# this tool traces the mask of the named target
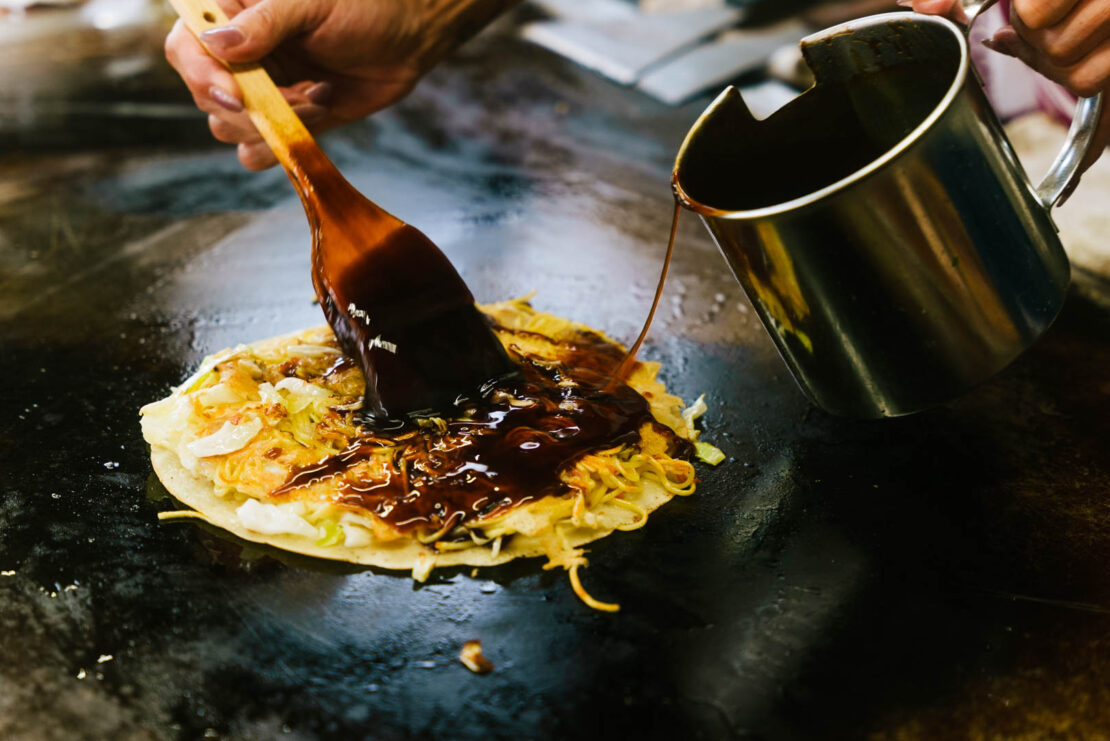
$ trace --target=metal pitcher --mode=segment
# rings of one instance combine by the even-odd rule
[[[1003,369],[1049,327],[1062,305],[1069,282],[1069,266],[1049,211],[1074,184],[1100,115],[1101,97],[1081,100],[1065,148],[1040,186],[1031,185],[984,94],[969,57],[967,27],[990,2],[965,2],[965,28],[943,18],[907,13],[884,14],[842,24],[804,39],[802,51],[817,80],[811,89],[764,121],[755,120],[734,88],[727,88],[693,125],[677,156],[672,186],[681,203],[701,216],[801,387],[815,404],[834,414],[865,418],[905,415],[956,397]]]

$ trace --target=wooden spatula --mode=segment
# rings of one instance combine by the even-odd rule
[[[482,314],[476,308],[472,294],[448,259],[424,234],[375,205],[349,184],[322,152],[267,73],[259,64],[227,64],[242,92],[247,113],[288,174],[300,196],[312,230],[312,279],[320,304],[345,353],[359,359],[366,378],[364,412],[379,423],[444,410],[460,397],[470,395],[488,380],[509,374],[515,369]],[[230,22],[214,0],[169,0],[194,36]]]

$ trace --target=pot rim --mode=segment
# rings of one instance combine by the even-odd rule
[[[683,206],[700,215],[719,219],[738,220],[759,220],[804,208],[848,188],[883,168],[920,140],[948,110],[966,80],[970,64],[970,56],[967,38],[963,30],[953,22],[943,17],[926,15],[912,12],[878,14],[847,22],[825,29],[803,39],[801,45],[815,43],[833,36],[856,32],[861,29],[901,21],[936,24],[945,27],[956,37],[960,50],[960,63],[946,93],[933,110],[906,136],[882,155],[861,168],[823,188],[790,200],[756,209],[738,210],[719,209],[705,204],[689,196],[678,181],[682,161],[693,139],[704,124],[730,94],[738,94],[734,86],[728,86],[695,121],[679,149],[672,174],[672,187],[675,197]],[[816,84],[801,95],[815,88]]]

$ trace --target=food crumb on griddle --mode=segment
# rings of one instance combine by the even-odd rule
[[[481,640],[469,640],[464,643],[459,655],[459,660],[472,672],[478,674],[485,674],[493,671],[494,667],[493,663],[482,653]]]

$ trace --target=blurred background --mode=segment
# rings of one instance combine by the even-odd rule
[[[564,58],[610,85],[642,94],[645,105],[686,106],[695,113],[726,84],[737,84],[757,118],[769,115],[812,83],[798,51],[798,41],[812,31],[872,13],[903,10],[892,0],[540,0],[528,0],[498,22],[498,33],[507,33]],[[165,0],[0,0],[0,164],[8,156],[141,145],[214,145],[185,88],[165,61],[161,45],[175,17]],[[972,45],[975,61],[997,112],[1011,127],[1014,144],[1034,175],[1047,168],[1064,134],[1071,98],[1012,59],[989,52],[977,43],[1007,21],[996,7],[977,22]],[[1085,177],[1085,186],[1059,216],[1073,260],[1102,274],[1110,273],[1110,254],[1098,236],[1107,226],[1100,203],[1110,192],[1110,168],[1103,162]]]
[[[197,137],[199,114],[163,58],[162,41],[175,16],[163,0],[0,0],[0,150],[148,143]],[[525,4],[503,22],[514,24],[521,37],[592,70],[616,85],[639,88],[644,94],[674,106],[735,80],[746,82],[754,107],[770,112],[807,83],[796,74],[796,42],[809,31],[853,17],[896,8],[892,0],[854,0],[845,3],[802,0],[643,0],[638,4],[628,0],[537,0]]]
[[[177,78],[163,61],[162,41],[173,21],[173,12],[163,0],[0,0],[0,148],[18,148],[176,141],[196,134],[197,113]],[[731,82],[740,82],[756,114],[768,114],[809,84],[796,45],[807,33],[851,18],[898,9],[893,0],[731,0],[589,0],[531,0],[503,22],[514,24],[520,36],[597,73],[617,85],[638,88],[646,95],[670,105],[679,105]],[[1017,62],[991,59],[988,83],[1011,92],[997,101],[1005,118],[1035,108],[1036,102],[1027,85],[1003,83],[1025,74]],[[1003,22],[998,18],[984,20],[980,35]]]

